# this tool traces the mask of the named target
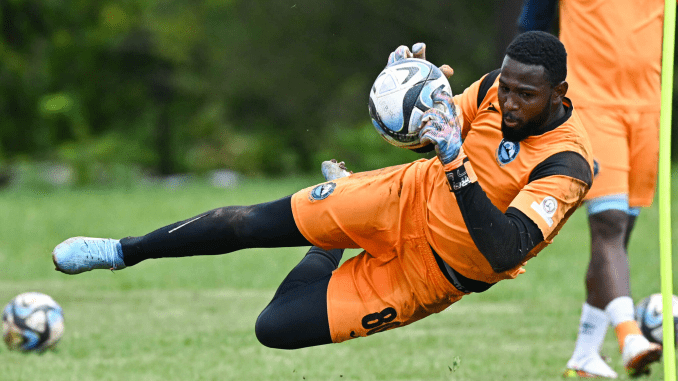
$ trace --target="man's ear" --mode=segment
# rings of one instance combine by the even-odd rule
[[[563,81],[555,86],[553,90],[554,96],[553,101],[557,104],[561,104],[566,95],[569,88],[569,84],[565,81]]]

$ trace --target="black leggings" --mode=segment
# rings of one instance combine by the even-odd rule
[[[166,226],[141,237],[128,237],[121,240],[124,262],[128,267],[147,259],[156,258],[223,254],[247,248],[287,247],[310,246],[310,242],[300,233],[293,218],[291,206],[291,196],[276,201],[250,206],[232,206],[215,209],[189,219]],[[326,251],[313,246],[306,255],[281,283],[272,300],[257,319],[255,330],[257,337],[262,344],[272,348],[293,349],[331,343],[327,312],[327,287],[332,273],[338,266],[343,250]]]
[[[291,207],[291,196],[274,201],[250,206],[231,206],[218,208],[188,219],[163,227],[141,237],[128,237],[121,240],[125,265],[131,266],[150,258],[181,257],[200,255],[212,255],[223,254],[246,248],[261,248],[311,246],[310,242],[300,233],[294,220]]]
[[[255,329],[258,340],[263,344],[271,348],[292,349],[332,343],[330,332],[327,311],[327,289],[332,273],[338,266],[343,250],[337,249],[327,251],[313,246],[299,264],[294,268],[282,282],[269,305],[262,311],[257,320]]]

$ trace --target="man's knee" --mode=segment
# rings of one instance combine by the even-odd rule
[[[591,232],[592,240],[600,239],[608,241],[610,240],[623,239],[626,233],[628,225],[628,215],[626,212],[619,210],[606,210],[589,216],[589,221]]]
[[[277,349],[285,349],[281,341],[281,334],[279,331],[279,325],[277,324],[270,307],[266,307],[258,317],[255,326],[255,333],[258,340],[261,344],[267,347]]]
[[[255,334],[260,343],[267,347],[277,349],[296,349],[332,343],[326,311],[326,303],[314,303],[312,299],[307,299],[305,307],[295,303],[290,303],[288,294],[273,300],[261,313],[257,319],[255,326]]]

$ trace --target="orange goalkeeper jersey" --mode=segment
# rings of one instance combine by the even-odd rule
[[[299,191],[292,198],[294,218],[301,232],[312,244],[324,248],[362,248],[375,259],[370,266],[379,266],[396,258],[411,283],[426,282],[428,272],[422,262],[411,258],[426,250],[420,246],[429,244],[445,262],[465,278],[490,283],[517,277],[520,265],[506,271],[496,272],[474,242],[441,164],[437,157],[394,167],[359,173]],[[533,257],[551,241],[574,210],[579,206],[590,187],[593,169],[591,149],[587,134],[570,102],[565,102],[566,115],[545,128],[542,134],[528,137],[517,144],[503,140],[501,129],[502,118],[497,95],[499,70],[485,76],[454,98],[464,125],[462,132],[464,149],[482,188],[494,206],[504,213],[511,207],[517,208],[538,226],[544,239],[527,255],[522,263]],[[364,281],[376,281],[364,275]],[[412,286],[417,291],[421,286]]]
[[[660,107],[660,85],[661,53],[664,1],[660,0],[560,0],[560,38],[568,51],[568,81],[570,85],[569,96],[579,107],[594,106],[615,107],[619,106],[647,111],[658,111]]]
[[[493,204],[504,213],[510,207],[515,207],[535,222],[543,234],[544,242],[538,245],[528,254],[523,263],[533,257],[553,239],[567,219],[581,203],[591,184],[580,179],[592,177],[593,168],[592,151],[586,132],[570,102],[565,103],[567,111],[566,116],[548,126],[542,134],[529,137],[516,144],[503,139],[501,129],[502,118],[497,95],[499,70],[487,75],[454,98],[464,124],[462,135],[464,139],[463,147],[473,167],[479,183]],[[426,222],[426,232],[429,243],[445,262],[465,277],[493,284],[502,279],[514,278],[518,275],[520,266],[501,273],[495,273],[474,243],[458,207],[454,193],[449,191],[448,181],[438,159],[426,162],[424,184],[419,184],[425,192]],[[531,177],[537,168],[553,156],[563,152],[572,152],[583,157],[589,165],[590,173],[578,176],[568,172],[566,163],[556,163],[548,175],[536,179]]]

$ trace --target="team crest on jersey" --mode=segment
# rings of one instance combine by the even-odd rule
[[[500,166],[503,166],[513,161],[517,156],[520,150],[519,142],[514,142],[502,139],[496,152],[496,159]]]
[[[331,195],[336,187],[336,183],[332,182],[321,184],[315,187],[310,191],[309,196],[311,200],[322,200],[326,198]]]

